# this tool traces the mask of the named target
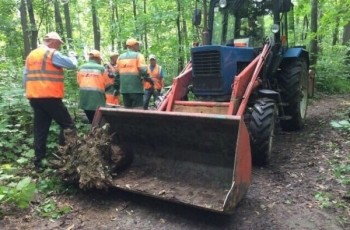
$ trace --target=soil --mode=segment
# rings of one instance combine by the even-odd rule
[[[237,207],[233,215],[224,215],[201,210],[148,197],[124,192],[114,189],[107,192],[99,191],[79,192],[73,195],[60,195],[56,197],[57,203],[70,205],[74,211],[56,220],[38,217],[35,213],[35,201],[28,210],[8,213],[0,221],[0,229],[155,229],[289,229],[350,229],[350,207],[349,198],[346,194],[350,188],[342,186],[335,178],[330,162],[335,159],[339,161],[343,160],[349,162],[350,144],[347,136],[330,126],[330,121],[349,111],[350,103],[350,95],[324,96],[310,102],[305,128],[300,132],[284,132],[277,128],[275,133],[272,162],[266,167],[254,167],[253,172],[253,182],[247,194]],[[329,194],[331,204],[329,208],[322,207],[323,201],[315,198],[316,193]]]

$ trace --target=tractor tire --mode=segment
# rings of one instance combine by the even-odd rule
[[[271,156],[272,146],[275,127],[276,120],[278,112],[276,104],[274,100],[266,98],[262,98],[257,100],[253,106],[249,121],[248,128],[250,135],[250,141],[252,157],[252,161],[254,165],[259,166],[263,166],[268,164]]]
[[[282,102],[286,104],[283,108],[284,110],[284,116],[289,119],[286,119],[281,118],[280,123],[281,128],[286,131],[294,131],[299,130],[303,128],[306,115],[308,95],[308,77],[307,64],[304,59],[296,59],[285,63],[281,67],[281,73],[278,77],[278,83],[281,90],[281,96]]]

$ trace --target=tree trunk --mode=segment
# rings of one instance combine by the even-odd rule
[[[20,13],[22,32],[23,36],[24,48],[23,59],[24,61],[26,57],[26,55],[27,57],[31,50],[30,47],[29,36],[27,23],[27,16],[26,5],[25,0],[21,0],[20,5]]]
[[[27,5],[28,11],[30,22],[31,40],[31,48],[32,50],[37,48],[38,30],[36,26],[36,24],[34,14],[32,2],[32,0],[27,0]]]
[[[133,14],[135,22],[136,22],[137,18],[137,11],[136,0],[132,0],[133,6]]]
[[[120,20],[119,16],[118,5],[119,4],[115,3],[115,14],[116,20],[118,23],[116,25],[117,29],[116,27],[117,35],[117,43],[119,44],[118,47],[123,48],[124,48],[125,44],[125,41],[120,40],[121,34]]]
[[[347,45],[350,46],[349,42],[350,40],[350,22],[348,22],[348,23],[344,28],[343,37],[342,41],[343,45]]]
[[[184,47],[183,50],[184,52],[183,53],[184,61],[187,62],[188,62],[187,58],[189,55],[189,51],[190,51],[188,35],[186,20],[184,19],[184,15],[183,17],[182,24],[183,28],[182,29],[182,33],[184,38],[183,47]]]
[[[148,46],[147,31],[147,23],[145,22],[143,22],[144,28],[144,44],[146,45],[144,45],[146,53],[145,53],[147,57],[148,55]],[[146,15],[147,13],[146,0],[144,0],[144,14]]]
[[[336,24],[334,30],[333,28],[332,41],[332,46],[334,46],[338,43],[339,29],[339,17],[336,17],[335,20],[336,20]]]
[[[133,11],[134,21],[135,30],[134,33],[135,35],[138,34],[137,23],[137,11],[136,0],[132,0]]]
[[[178,36],[178,73],[179,73],[183,70],[184,66],[183,51],[183,42],[181,32],[181,14],[182,16],[181,9],[181,1],[179,0],[176,1],[177,5],[178,15],[176,19],[177,32]]]
[[[348,24],[344,27],[343,38],[343,42],[342,40],[343,45],[345,45],[349,47],[350,45],[349,40],[350,42],[350,22],[348,22]],[[350,66],[350,51],[348,48],[348,50],[345,55],[346,55],[345,58],[345,64],[348,66]]]
[[[56,32],[61,36],[63,40],[65,40],[64,37],[64,30],[62,18],[60,12],[60,5],[59,0],[55,0],[54,5],[55,25],[56,23]]]
[[[115,49],[115,39],[116,35],[115,37],[116,26],[115,13],[116,9],[115,4],[112,0],[110,3],[111,11],[111,15],[110,32],[111,46],[111,50],[114,51]]]
[[[94,39],[94,47],[96,50],[100,50],[100,39],[101,37],[99,24],[98,19],[96,3],[96,0],[91,0],[92,14],[93,27]]]
[[[311,39],[310,44],[310,63],[311,69],[314,69],[317,62],[318,47],[318,43],[317,38],[318,40],[317,33],[317,19],[318,13],[317,15],[318,5],[318,0],[312,0],[311,3],[311,21],[310,26],[311,34],[315,34],[314,35]]]
[[[72,31],[71,20],[70,15],[69,2],[68,2],[63,5],[64,11],[65,22],[67,37],[66,39],[68,44],[68,49],[71,48],[75,49],[73,48],[75,47],[71,47],[73,43],[73,38]]]

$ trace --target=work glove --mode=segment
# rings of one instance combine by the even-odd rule
[[[77,53],[74,51],[69,51],[68,54],[69,57],[73,57],[77,59],[78,57]]]
[[[112,71],[108,71],[108,77],[110,78],[114,78],[115,76],[115,75]]]

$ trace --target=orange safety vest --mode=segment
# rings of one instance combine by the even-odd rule
[[[79,85],[80,89],[87,89],[93,91],[97,91],[103,93],[105,93],[105,88],[109,80],[108,76],[105,72],[101,73],[101,71],[97,69],[80,69],[77,74],[77,81]]]
[[[39,47],[31,52],[28,56],[26,60],[27,77],[25,80],[26,94],[27,98],[63,98],[64,94],[64,85],[63,80],[64,76],[63,72],[63,68],[57,67],[52,63],[52,58],[55,51],[56,50],[44,47]]]
[[[106,94],[106,105],[114,106],[116,105],[120,105],[120,100],[118,95],[108,94]]]
[[[150,65],[147,66],[147,72],[150,76],[153,81],[155,89],[160,90],[163,88],[163,80],[160,76],[161,70],[161,65],[160,67],[157,63],[151,72]],[[146,81],[144,81],[144,89],[150,89],[152,87],[150,83]]]
[[[120,104],[120,100],[118,95],[114,95],[114,92],[112,91],[106,91],[105,95],[106,97],[106,104],[109,105],[118,105]],[[114,78],[109,77],[109,82],[108,80],[106,88],[111,87],[109,86],[114,85]],[[116,66],[115,68],[112,64],[108,63],[109,71],[113,72],[111,73],[116,73]]]

